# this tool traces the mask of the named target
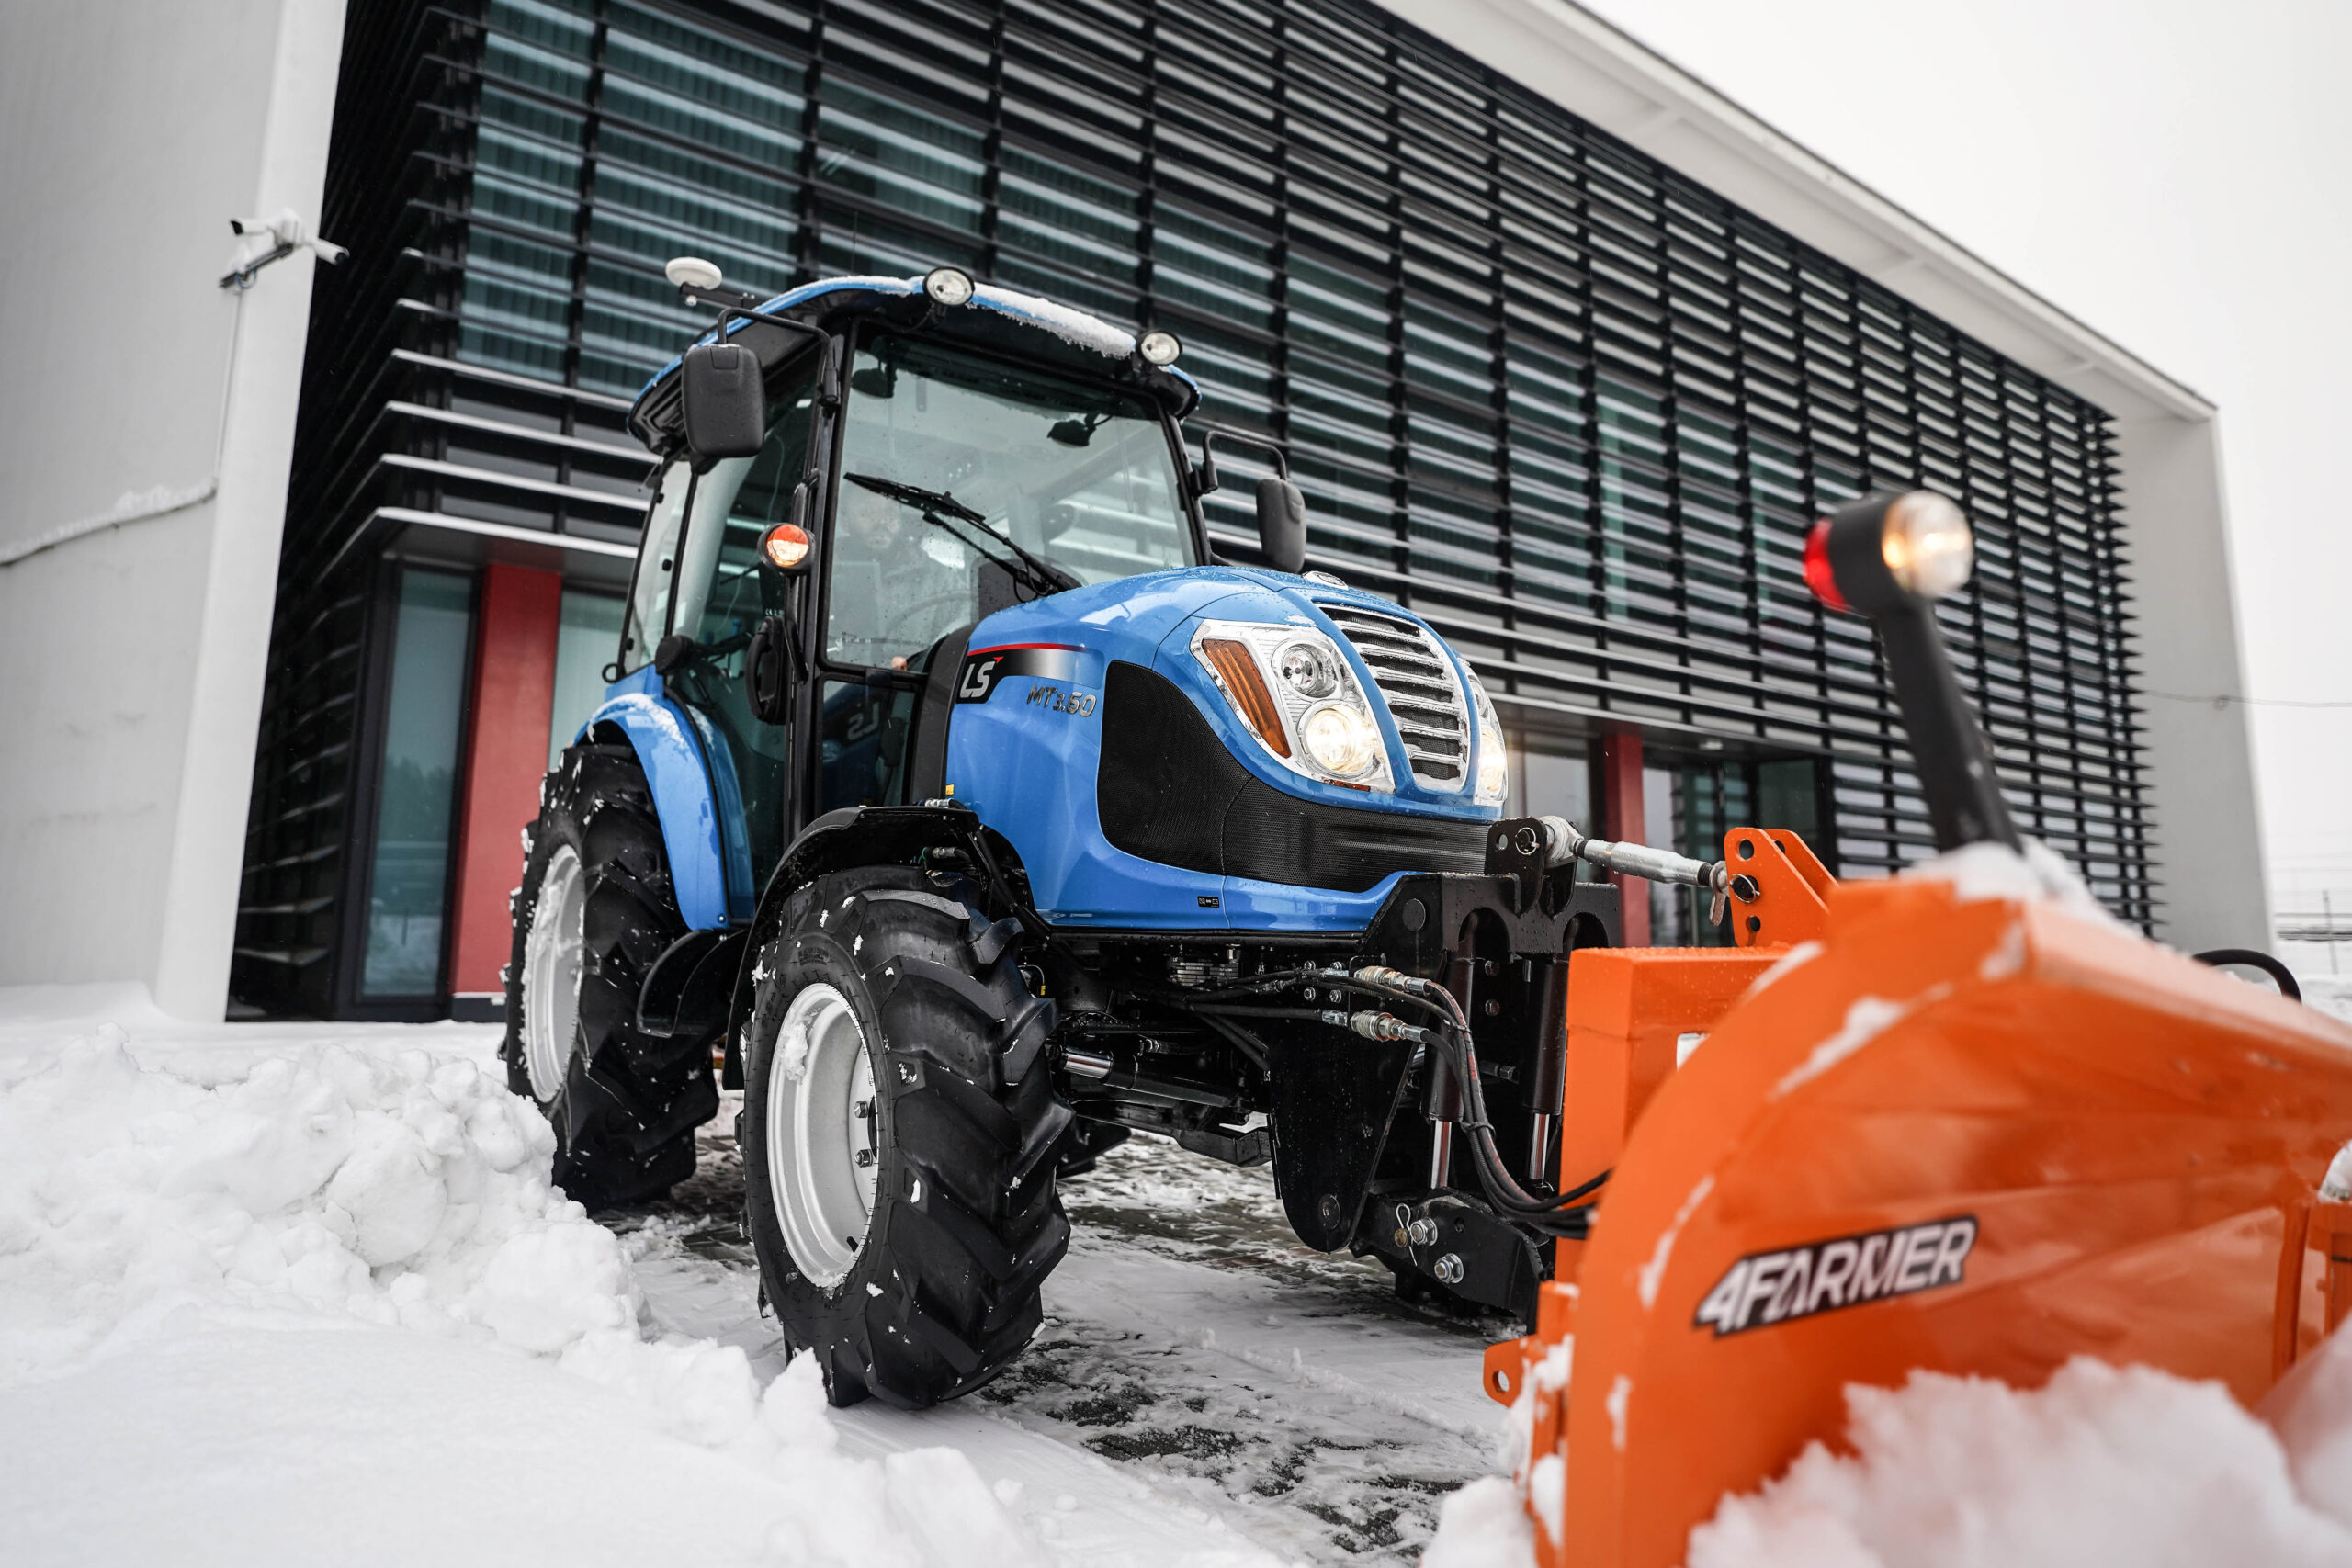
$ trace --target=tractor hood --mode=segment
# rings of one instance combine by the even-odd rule
[[[1253,775],[1285,794],[1344,807],[1489,820],[1500,816],[1500,803],[1476,799],[1480,700],[1470,667],[1420,617],[1379,595],[1266,570],[1222,566],[1168,570],[1083,587],[992,614],[977,626],[968,643],[967,681],[1019,680],[1030,671],[1068,671],[1098,696],[1114,661],[1152,671],[1189,696],[1223,744]],[[1299,741],[1295,722],[1326,699],[1347,703],[1352,695],[1377,731],[1379,758],[1351,783],[1317,767]],[[1262,739],[1198,645],[1221,632],[1258,653],[1263,687],[1293,723],[1275,731],[1291,754],[1286,759]],[[1304,698],[1281,682],[1270,660],[1283,650],[1286,631],[1329,652],[1341,668],[1337,690],[1325,698]]]
[[[1043,914],[1056,924],[1102,929],[1361,931],[1401,874],[1483,870],[1486,826],[1500,815],[1499,803],[1476,798],[1481,702],[1466,665],[1418,617],[1379,596],[1267,570],[1213,566],[1161,571],[1071,590],[990,615],[976,626],[956,672],[944,779],[950,795],[1013,844]],[[1340,728],[1363,764],[1343,779],[1302,755],[1306,724],[1319,706],[1356,710]],[[1306,644],[1304,689],[1281,671]]]

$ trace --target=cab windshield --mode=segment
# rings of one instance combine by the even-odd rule
[[[831,548],[824,653],[837,663],[912,669],[942,637],[1004,606],[1069,587],[1195,563],[1193,542],[1181,502],[1176,464],[1163,418],[1147,399],[884,333],[867,337],[854,356]]]

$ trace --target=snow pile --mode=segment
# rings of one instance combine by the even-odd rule
[[[2352,981],[2331,976],[2309,976],[2299,973],[2298,976],[2306,1004],[2342,1021],[2352,1023]]]
[[[1963,846],[1908,867],[1900,874],[1909,878],[1942,880],[1952,884],[1958,902],[1999,899],[2052,902],[2071,915],[2134,935],[2142,934],[2120,921],[2096,898],[2072,865],[2041,840],[2027,839],[2021,853],[1990,840]]]
[[[1784,1474],[1751,1495],[1730,1496],[1690,1536],[1687,1568],[2200,1568],[2218,1562],[2259,1562],[2274,1568],[2352,1565],[2352,1336],[2336,1335],[2299,1365],[2251,1416],[2217,1382],[2189,1382],[2142,1365],[2120,1369],[2084,1357],[2066,1364],[2041,1390],[2021,1391],[1992,1380],[1916,1371],[1902,1389],[1849,1386],[1848,1455],[1812,1443]],[[1532,1568],[1534,1533],[1514,1483],[1487,1477],[1451,1497],[1422,1568]],[[1537,1480],[1555,1500],[1565,1496],[1565,1474],[1555,1469]],[[1514,1423],[1512,1463],[1524,1456],[1524,1420]]]
[[[1444,1500],[1438,1533],[1422,1557],[1420,1568],[1532,1568],[1534,1547],[1532,1522],[1525,1510],[1518,1486],[1504,1478],[1490,1476],[1471,1482]],[[1564,1495],[1565,1474],[1560,1477]]]
[[[2325,1201],[2337,1202],[2352,1200],[2352,1142],[2347,1142],[2333,1157],[2319,1189],[2319,1197]]]
[[[2109,1563],[2148,1568],[2250,1562],[2284,1568],[2352,1563],[2352,1341],[2335,1340],[2309,1365],[2301,1402],[2279,1435],[2241,1408],[2218,1383],[2188,1382],[2145,1367],[2119,1369],[2085,1358],[2069,1362],[2040,1391],[2018,1391],[1995,1381],[1918,1372],[1901,1389],[1849,1388],[1849,1457],[1812,1444],[1781,1478],[1754,1495],[1730,1497],[1691,1536],[1688,1568],[2067,1568]]]
[[[1051,1558],[959,1450],[926,1448],[874,1461],[841,1453],[813,1359],[802,1358],[763,1389],[743,1349],[703,1340],[641,1338],[639,1290],[617,1239],[549,1185],[552,1135],[537,1111],[467,1055],[316,1043],[258,1055],[138,1058],[111,1022],[62,1044],[0,1055],[0,1506],[16,1561],[105,1560],[639,1561],[666,1533],[694,1561],[998,1568]],[[435,1506],[362,1541],[350,1521],[382,1511],[386,1483]],[[131,1493],[86,1483],[134,1456],[142,1483]],[[690,1526],[659,1498],[698,1497]]]
[[[495,1341],[537,1353],[561,1353],[595,1330],[635,1330],[635,1291],[615,1238],[549,1186],[552,1134],[535,1111],[471,1062],[411,1050],[376,1056],[328,1045],[254,1062],[246,1077],[210,1087],[140,1065],[118,1025],[65,1045],[0,1094],[0,1386],[56,1372],[198,1315],[218,1323],[323,1316]]]

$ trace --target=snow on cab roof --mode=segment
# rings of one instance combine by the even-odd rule
[[[1047,299],[987,284],[976,284],[970,303],[1043,329],[1072,346],[1123,362],[1136,353],[1136,336],[1093,315]],[[922,293],[922,276],[848,276],[818,280],[778,295],[758,308],[763,311],[781,311],[833,292],[860,291],[905,296]],[[639,398],[680,364],[675,358],[649,380]],[[1197,389],[1197,384],[1187,374],[1171,367],[1167,370]]]

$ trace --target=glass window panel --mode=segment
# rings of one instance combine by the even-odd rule
[[[675,555],[680,525],[690,488],[691,468],[682,460],[667,468],[659,498],[649,517],[644,543],[640,547],[625,637],[618,658],[624,671],[634,671],[650,661],[655,646],[666,631],[676,567]]]
[[[852,666],[920,668],[922,656],[946,632],[1039,591],[1024,552],[1072,580],[1088,583],[1191,563],[1193,544],[1178,497],[1174,462],[1161,418],[1142,398],[885,333],[869,337],[855,355],[831,548],[825,656]]]
[[[369,916],[361,992],[370,998],[433,995],[439,991],[455,784],[471,621],[471,581],[466,575],[405,569],[399,596],[369,890]]]
[[[548,766],[553,772],[564,751],[603,699],[606,686],[605,671],[615,659],[624,619],[625,601],[613,594],[567,589],[561,594]]]

